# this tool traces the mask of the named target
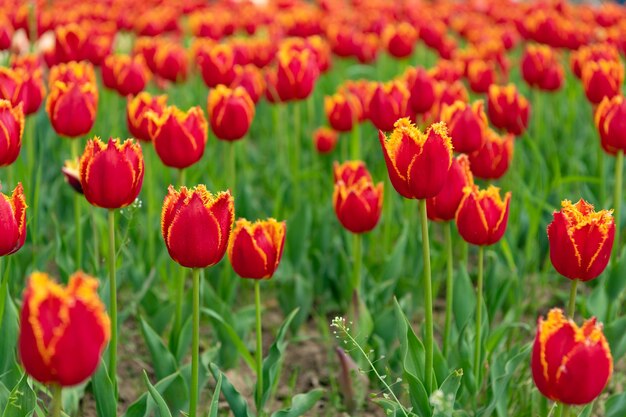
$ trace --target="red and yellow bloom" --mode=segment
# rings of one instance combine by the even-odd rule
[[[354,124],[360,120],[361,114],[361,107],[359,99],[349,93],[337,93],[331,96],[326,96],[324,102],[324,109],[330,125],[335,130],[341,132],[347,132],[352,130]]]
[[[237,220],[231,235],[228,247],[228,257],[235,272],[242,278],[259,279],[268,279],[272,277],[278,267],[283,253],[286,231],[286,222],[279,222],[272,218],[263,221],[259,220],[253,223],[242,218]]]
[[[598,61],[590,61],[582,66],[582,81],[587,99],[593,104],[598,104],[606,97],[611,98],[620,93],[622,85],[624,81],[624,68],[620,61],[604,60]]]
[[[22,184],[18,183],[11,196],[0,193],[0,256],[9,255],[16,252],[24,245],[27,233],[26,226],[26,211],[27,207]]]
[[[222,85],[219,85],[210,91],[208,98],[208,109],[210,125],[212,130],[218,139],[233,141],[243,138],[247,133],[251,125],[255,112],[255,105],[247,91],[242,87],[237,87],[232,89]]]
[[[509,213],[509,208],[511,193],[507,192],[503,200],[500,194],[500,189],[494,186],[490,186],[484,190],[479,189],[477,185],[466,187],[465,194],[456,213],[456,223],[459,233],[464,240],[469,243],[480,246],[491,245],[499,241],[503,236],[507,226]]]
[[[482,100],[479,100],[470,105],[462,101],[456,101],[451,105],[444,105],[441,112],[441,120],[446,123],[455,151],[462,153],[469,153],[477,150],[481,148],[485,141],[485,137],[484,132],[488,125],[487,118],[484,112]]]
[[[84,83],[72,82],[68,83],[61,81],[55,81],[50,90],[46,104],[46,109],[52,125],[55,131],[60,135],[67,137],[75,138],[87,134],[94,125],[97,111],[98,101],[98,92],[95,84],[88,82]]]
[[[394,125],[398,119],[407,117],[408,113],[408,102],[410,94],[403,82],[397,81],[391,81],[386,83],[376,83],[370,98],[368,105],[368,116],[376,128],[382,131],[391,131],[394,127]]]
[[[515,137],[511,134],[506,134],[502,136],[490,128],[486,128],[483,133],[485,138],[483,146],[479,149],[469,154],[469,160],[472,172],[477,178],[486,179],[500,179],[508,170],[511,162],[513,158],[514,144]]]
[[[318,153],[323,154],[329,153],[333,151],[337,143],[339,136],[337,132],[332,129],[325,127],[320,127],[313,132],[313,141],[316,149]]]
[[[21,149],[24,126],[24,114],[22,110],[22,103],[14,107],[9,100],[0,99],[0,167],[12,164],[18,157]]]
[[[462,154],[457,157],[452,159],[452,163],[444,187],[437,195],[426,200],[427,206],[427,215],[430,220],[437,221],[449,221],[454,219],[457,210],[465,194],[464,188],[473,186],[473,176],[470,167],[470,163],[466,155]]]
[[[526,129],[528,125],[530,106],[526,98],[519,94],[514,84],[510,84],[506,86],[493,85],[489,88],[488,97],[488,116],[493,125],[517,136],[522,134]]]
[[[626,151],[626,123],[623,122],[626,120],[626,102],[622,95],[617,95],[612,98],[605,97],[597,108],[595,115],[595,123],[600,136],[602,148],[608,153],[614,155],[619,151]]]
[[[133,137],[142,141],[152,141],[149,130],[149,118],[146,116],[149,111],[159,117],[163,114],[167,105],[167,95],[152,96],[147,92],[141,92],[134,97],[128,98],[126,110],[127,114],[127,124],[129,131]]]

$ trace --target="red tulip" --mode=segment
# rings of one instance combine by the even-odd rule
[[[473,186],[473,177],[470,168],[470,164],[467,156],[462,154],[457,157],[452,159],[452,163],[443,189],[434,197],[427,199],[427,214],[429,219],[435,221],[449,221],[454,219],[457,210],[465,194],[464,193],[465,188]]]
[[[363,233],[372,230],[377,224],[381,215],[383,199],[383,183],[374,184],[363,162],[359,161],[350,161],[340,166],[336,162],[334,167],[335,185],[333,196],[333,205],[338,219],[345,228],[353,233]]]
[[[228,44],[203,43],[198,46],[196,53],[196,60],[201,72],[202,78],[207,86],[213,88],[220,84],[229,85],[233,82],[236,77],[234,66],[234,52],[232,46]]]
[[[210,125],[212,130],[218,139],[230,141],[241,139],[247,134],[255,114],[255,105],[248,93],[243,87],[238,87],[231,89],[223,85],[219,85],[210,91],[208,98],[208,109]]]
[[[351,185],[356,183],[363,178],[370,182],[373,182],[371,175],[363,161],[355,160],[357,161],[347,161],[341,164],[335,161],[333,165],[333,170],[334,182],[337,183],[341,181],[348,185]]]
[[[24,126],[24,114],[22,110],[22,103],[13,108],[11,101],[0,99],[0,167],[12,164],[18,157],[21,149]]]
[[[247,65],[243,66],[237,65],[235,68],[235,77],[230,86],[231,90],[237,87],[241,87],[245,89],[254,103],[256,104],[264,94],[265,90],[265,80],[261,71],[255,65]]]
[[[167,166],[181,169],[191,166],[202,158],[208,138],[208,124],[201,108],[196,106],[185,112],[174,106],[170,106],[165,108],[160,116],[155,113],[147,111],[146,116],[149,121],[149,130],[156,152],[163,163]]]
[[[19,351],[22,364],[29,375],[43,384],[57,384],[61,386],[71,386],[79,384],[91,376],[99,366],[101,356],[110,336],[110,321],[104,305],[97,295],[98,280],[81,272],[76,272],[71,277],[66,288],[54,282],[46,273],[34,272],[29,278],[22,305],[19,341]]]
[[[376,128],[382,131],[391,131],[394,127],[394,125],[398,119],[408,116],[407,106],[408,108],[409,93],[404,83],[397,81],[391,81],[386,83],[378,83],[372,93],[368,106],[368,114],[370,119]]]
[[[319,70],[313,54],[310,50],[306,49],[302,51],[288,50],[282,50],[277,54],[278,64],[276,76],[276,90],[281,101],[299,100],[306,99],[312,92],[319,75]]]
[[[97,110],[98,100],[98,93],[95,84],[87,83],[82,84],[74,83],[67,84],[61,81],[56,81],[54,85],[52,86],[46,102],[46,110],[50,119],[53,128],[60,135],[73,138],[85,135],[90,131],[94,124]]]
[[[595,115],[595,123],[599,133],[603,149],[608,153],[614,155],[619,151],[626,151],[626,103],[622,95],[617,95],[612,98],[605,97],[597,108]]]
[[[88,141],[83,154],[80,159],[80,183],[87,201],[94,206],[110,209],[115,209],[127,206],[134,202],[140,192],[144,175],[144,161],[140,145],[133,140],[129,139],[122,143],[119,139],[109,139],[108,144],[104,143],[96,137]]]
[[[332,129],[324,127],[320,127],[314,131],[313,136],[314,144],[316,149],[318,153],[323,154],[329,153],[333,151],[335,147],[338,140],[338,133]]]
[[[102,69],[103,82],[106,86],[115,90],[122,96],[135,95],[142,91],[145,87],[151,75],[144,58],[140,55],[136,55],[133,57],[126,55],[110,55],[105,60]]]
[[[535,86],[542,90],[551,91],[557,90],[562,86],[564,77],[563,70],[559,62],[553,49],[546,45],[528,45],[525,50],[521,62],[521,69],[524,80],[531,86]]]
[[[399,58],[404,58],[411,55],[418,37],[418,34],[415,28],[408,22],[399,22],[401,23],[391,24],[386,27],[383,33],[384,42],[389,53],[393,56]]]
[[[67,84],[71,84],[75,83],[80,85],[87,84],[97,85],[97,81],[95,71],[93,65],[86,61],[77,62],[71,61],[72,62],[58,64],[52,67],[49,74],[49,86],[51,90],[58,81]]]
[[[161,220],[162,232],[169,254],[176,262],[185,267],[192,268],[206,268],[219,262],[223,257],[227,248],[234,218],[234,202],[230,192],[221,192],[216,195],[211,194],[204,185],[199,185],[192,190],[182,187],[178,192],[171,185],[164,200]]]
[[[183,46],[171,41],[159,42],[154,57],[154,61],[156,69],[156,74],[166,80],[174,82],[184,81],[187,76],[187,68],[188,64],[187,51]]]
[[[462,238],[468,243],[481,246],[486,245],[491,245],[499,241],[503,236],[507,226],[511,193],[507,192],[503,201],[500,193],[500,189],[494,186],[490,186],[485,190],[480,190],[476,185],[465,188],[465,195],[460,204],[456,214],[456,222],[457,228]]]
[[[73,160],[66,160],[62,169],[61,170],[65,178],[65,180],[74,190],[80,194],[84,194],[80,180],[80,158],[78,157]]]
[[[579,328],[574,321],[566,319],[561,309],[555,309],[550,310],[546,321],[541,316],[538,321],[538,327],[533,347],[531,365],[534,382],[541,393],[552,400],[571,405],[580,405],[589,403],[598,397],[607,384],[612,374],[613,368],[613,360],[608,343],[602,331],[602,325],[597,323],[595,317],[588,320]]]
[[[420,67],[414,68],[410,67],[407,71],[405,75],[410,94],[409,103],[414,112],[418,114],[422,114],[427,112],[432,108],[437,98],[437,93],[436,86],[437,82],[425,69]]]
[[[597,104],[601,102],[604,97],[612,98],[620,93],[622,85],[624,81],[624,68],[621,62],[602,60],[599,61],[591,61],[585,64],[582,68],[582,80],[586,95],[589,101],[593,104]]]
[[[354,124],[359,122],[361,109],[359,100],[351,94],[337,93],[333,95],[325,97],[324,106],[327,117],[330,125],[334,130],[341,132],[347,132],[352,130]]]
[[[141,92],[133,98],[129,97],[127,103],[126,109],[127,119],[127,125],[130,133],[137,139],[148,142],[152,140],[149,131],[149,118],[146,116],[148,112],[153,112],[158,118],[162,115],[166,107],[167,95],[152,96],[147,92]]]
[[[501,135],[487,127],[484,131],[485,142],[481,148],[469,154],[469,159],[472,172],[477,178],[486,179],[500,179],[507,171],[513,158],[514,142],[515,137],[511,134]]]
[[[467,77],[471,90],[476,93],[487,93],[491,85],[496,82],[496,73],[493,64],[487,61],[479,60],[472,60],[467,67]]]
[[[587,63],[592,61],[597,62],[601,60],[612,61],[618,63],[620,62],[619,52],[615,46],[605,43],[598,43],[584,46],[570,54],[570,64],[572,71],[577,78],[582,79],[582,69]]]
[[[484,132],[488,125],[487,118],[483,109],[483,101],[479,100],[470,105],[462,101],[456,101],[451,105],[443,105],[441,113],[441,120],[446,123],[455,151],[463,153],[469,153],[477,150],[481,148],[485,142],[485,137]]]
[[[615,236],[615,224],[611,211],[607,210],[594,211],[594,207],[581,198],[576,205],[567,200],[562,201],[562,210],[553,213],[554,218],[547,228],[550,247],[550,257],[553,265],[560,274],[572,280],[576,279],[584,281],[592,280],[601,274],[608,264]]]
[[[45,95],[45,90],[43,82],[42,70],[40,68],[32,69],[28,69],[20,67],[12,68],[0,67],[0,98],[11,101],[12,105],[16,106],[21,103],[23,106],[23,110],[26,115],[32,114],[38,111]]]
[[[5,256],[16,252],[24,245],[26,237],[26,210],[28,206],[26,204],[22,184],[19,182],[10,197],[0,192],[0,256]]]
[[[452,145],[445,123],[437,123],[432,125],[424,135],[406,118],[402,118],[395,123],[393,132],[388,139],[383,132],[379,130],[379,138],[383,151],[387,168],[391,182],[397,192],[407,199],[424,199],[436,196],[444,187],[452,161]]]
[[[271,218],[267,220],[252,223],[242,218],[237,220],[231,235],[228,247],[228,257],[235,272],[242,278],[259,279],[268,279],[272,277],[279,265],[283,252],[286,230],[285,222],[279,222]]]
[[[525,97],[519,94],[514,84],[510,84],[506,86],[493,85],[489,88],[488,99],[488,116],[493,125],[517,136],[522,134],[527,129],[530,108],[529,104]]]

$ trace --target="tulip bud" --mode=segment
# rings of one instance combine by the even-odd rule
[[[391,24],[386,27],[382,35],[388,52],[393,56],[399,58],[404,58],[409,56],[413,53],[414,47],[418,37],[418,34],[415,28],[408,22],[401,22],[397,24]]]
[[[377,224],[381,215],[383,199],[383,186],[382,182],[375,185],[368,174],[358,177],[355,175],[349,179],[355,182],[348,183],[344,182],[340,177],[335,184],[333,196],[333,205],[337,216],[342,225],[348,230],[353,233],[363,233],[372,230]]]
[[[391,81],[386,83],[378,83],[375,88],[369,101],[368,110],[369,117],[376,128],[382,131],[389,131],[393,129],[395,124],[398,119],[406,117],[408,114],[407,110],[409,97],[409,92],[404,84],[399,81]]]
[[[141,147],[134,140],[128,139],[122,143],[119,139],[110,138],[107,144],[96,137],[88,141],[83,154],[80,159],[80,183],[87,201],[94,206],[110,209],[124,208],[134,202],[140,192],[144,175],[144,162]]]
[[[147,92],[141,92],[133,98],[129,97],[127,101],[126,111],[127,115],[127,124],[129,131],[133,137],[142,141],[150,142],[151,138],[149,130],[149,118],[146,116],[148,112],[154,113],[158,118],[162,115],[166,107],[167,95],[152,96]]]
[[[360,80],[347,80],[343,85],[338,88],[338,92],[339,92],[345,95],[351,95],[358,99],[360,107],[359,122],[361,122],[369,118],[369,104],[371,96],[376,86],[368,81],[362,79]]]
[[[86,61],[76,62],[72,61],[67,63],[63,63],[56,65],[50,69],[49,78],[49,86],[51,90],[57,82],[62,82],[66,84],[70,84],[74,83],[81,84],[89,84],[96,85],[97,81],[95,71],[93,65]]]
[[[592,104],[597,104],[601,102],[604,97],[611,98],[620,93],[622,85],[624,81],[624,68],[621,62],[603,60],[597,62],[592,61],[585,64],[582,68],[582,80],[586,96]]]
[[[472,172],[477,178],[486,179],[500,179],[507,171],[513,158],[514,142],[515,138],[512,134],[508,134],[501,136],[490,128],[485,128],[484,133],[485,141],[482,147],[469,155],[469,160]]]
[[[196,60],[201,72],[202,78],[207,86],[213,88],[220,84],[229,85],[233,82],[236,76],[234,68],[234,52],[232,46],[228,44],[211,44],[201,44],[196,53]]]
[[[553,265],[558,272],[567,278],[588,281],[594,279],[602,273],[608,264],[615,236],[615,225],[611,210],[594,211],[594,207],[581,198],[576,205],[567,200],[562,201],[562,210],[553,213],[554,220],[548,225],[547,231],[550,247],[550,257]]]
[[[333,169],[334,183],[341,181],[348,185],[351,185],[356,183],[363,178],[370,182],[373,182],[371,175],[363,161],[356,160],[354,161],[347,161],[341,164],[339,164],[336,160],[333,165]]]
[[[24,68],[20,67],[10,68],[0,67],[0,98],[5,99],[10,101],[14,107],[21,103],[26,116],[35,113],[40,107],[45,95],[42,72],[41,68]]]
[[[602,147],[608,153],[614,155],[620,150],[626,151],[626,125],[623,120],[626,120],[626,103],[622,95],[617,95],[612,98],[605,97],[596,109],[595,118],[595,123],[599,133]]]
[[[485,190],[481,190],[475,185],[466,187],[464,196],[456,213],[456,224],[460,235],[467,242],[474,245],[491,245],[499,241],[503,236],[507,226],[511,193],[507,191],[504,200],[501,198],[500,189],[494,186],[490,186]]]
[[[570,54],[570,64],[572,71],[577,78],[582,79],[582,68],[587,63],[592,61],[597,62],[601,60],[612,61],[618,63],[620,62],[620,57],[617,48],[613,45],[605,43],[600,43],[583,46]]]
[[[279,222],[272,218],[252,223],[242,218],[237,220],[231,235],[228,247],[228,257],[235,272],[242,278],[259,279],[268,279],[272,277],[279,265],[283,252],[286,230],[285,222]]]
[[[437,81],[422,67],[408,69],[405,76],[406,77],[408,89],[410,93],[409,103],[413,111],[418,114],[423,114],[430,110],[436,101],[437,95],[436,85]]]
[[[333,151],[335,147],[338,140],[338,133],[332,129],[324,127],[320,127],[314,131],[313,136],[314,144],[316,149],[318,153],[323,154],[329,153]]]
[[[0,99],[0,167],[11,165],[18,157],[21,149],[24,126],[24,114],[22,110],[22,104],[13,107],[9,100]]]
[[[481,60],[472,60],[467,67],[467,78],[469,82],[470,88],[473,92],[482,94],[483,93],[487,93],[491,85],[496,82],[496,73],[493,65],[489,62]]]
[[[167,41],[158,43],[158,44],[154,59],[157,74],[164,79],[173,82],[184,81],[187,76],[187,51],[183,46],[173,42]]]
[[[470,105],[461,101],[456,101],[451,105],[443,105],[441,113],[441,120],[446,123],[455,151],[463,153],[469,153],[477,150],[481,148],[485,141],[485,137],[484,132],[488,125],[487,118],[483,109],[483,101],[479,100]]]
[[[359,100],[351,94],[338,93],[331,96],[326,96],[324,103],[325,110],[329,123],[334,130],[341,132],[347,132],[352,130],[354,123],[357,123],[360,118],[361,109]]]
[[[521,61],[521,69],[524,80],[531,86],[535,86],[542,90],[551,91],[557,90],[561,87],[564,77],[563,70],[552,48],[546,45],[527,45]]]
[[[160,116],[150,111],[145,113],[149,121],[149,130],[156,152],[163,163],[167,166],[181,169],[191,166],[202,158],[208,138],[208,125],[201,108],[196,106],[189,109],[186,113],[173,105],[165,108]]]
[[[256,104],[264,94],[265,90],[265,80],[262,73],[256,66],[250,65],[241,66],[237,65],[235,68],[235,78],[230,84],[230,88],[233,89],[240,87],[244,88],[248,93],[254,104]]]
[[[208,109],[210,125],[212,130],[218,139],[230,141],[241,139],[247,134],[255,114],[255,105],[246,90],[242,87],[238,87],[231,89],[223,85],[219,85],[210,91],[208,98]]]
[[[453,220],[457,210],[465,194],[464,192],[465,188],[473,186],[473,177],[470,168],[470,164],[467,156],[462,154],[457,157],[452,159],[452,163],[443,189],[434,197],[427,199],[427,214],[429,219],[435,221],[446,221]]]
[[[607,384],[612,374],[613,368],[613,360],[608,343],[602,331],[602,325],[597,323],[595,317],[588,320],[579,328],[574,321],[566,319],[561,309],[555,309],[550,310],[546,321],[542,316],[538,321],[538,326],[532,352],[531,365],[534,382],[541,393],[551,400],[571,405],[581,405],[589,403],[598,397]]]
[[[522,134],[527,129],[530,108],[529,104],[525,97],[519,94],[514,84],[510,84],[503,87],[502,86],[492,85],[489,90],[488,97],[488,116],[493,125],[517,136]]]
[[[26,237],[26,210],[28,206],[26,204],[22,184],[19,182],[10,197],[0,192],[0,256],[5,256],[16,252],[24,245]]]
[[[192,268],[206,268],[219,262],[223,257],[227,248],[234,218],[234,202],[230,192],[221,192],[216,195],[211,194],[204,185],[200,185],[191,190],[183,186],[178,192],[171,185],[163,203],[161,222],[163,237],[169,253],[173,260],[185,267]]]
[[[97,295],[98,280],[81,272],[73,273],[66,288],[54,282],[46,273],[34,272],[30,277],[24,295],[20,319],[19,350],[21,362],[28,374],[43,384],[57,384],[61,386],[71,386],[79,384],[91,376],[100,364],[100,358],[110,337],[110,321],[104,305]]]
[[[288,50],[282,50],[277,54],[278,64],[276,79],[276,90],[281,101],[298,100],[306,99],[312,92],[319,75],[319,70],[313,54],[310,50],[306,49],[302,51]]]
[[[151,75],[144,58],[140,55],[136,55],[133,57],[126,55],[110,55],[105,60],[102,70],[103,82],[106,86],[115,90],[122,96],[135,95],[142,91],[145,87]]]
[[[97,111],[98,99],[98,93],[95,84],[87,83],[82,84],[74,83],[67,84],[61,81],[57,81],[51,88],[46,104],[46,111],[50,119],[53,128],[60,135],[73,138],[85,135],[90,131],[94,124]]]
[[[424,135],[406,117],[396,122],[392,133],[388,139],[383,132],[379,130],[379,138],[383,151],[390,180],[397,192],[406,198],[413,199],[423,199],[436,196],[443,188],[446,181],[451,164],[452,156],[452,144],[445,123],[437,123],[432,125]]]

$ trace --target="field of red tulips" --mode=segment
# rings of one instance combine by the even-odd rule
[[[393,416],[398,417],[626,417],[626,252],[622,230],[626,117],[623,56],[626,52],[626,8],[615,3],[495,0],[443,1],[411,0],[217,0],[0,0],[0,417],[179,417]]]

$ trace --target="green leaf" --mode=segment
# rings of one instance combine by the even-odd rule
[[[96,409],[98,417],[108,417],[116,415],[117,405],[114,386],[108,374],[106,364],[102,360],[99,367],[92,379],[93,392],[96,402]]]
[[[454,318],[457,329],[460,332],[466,324],[469,321],[473,319],[476,303],[476,298],[474,289],[468,274],[463,264],[459,269],[456,275],[453,290],[454,295],[453,302],[453,306]]]
[[[222,379],[222,385],[221,390],[229,405],[232,412],[235,417],[254,417],[254,414],[249,410],[248,405],[245,399],[234,387],[227,378],[220,370],[218,366],[213,363],[211,363],[209,367],[213,375],[216,380]]]
[[[272,414],[272,417],[299,417],[311,409],[323,395],[324,390],[320,389],[314,389],[305,394],[298,394],[293,397],[291,407],[278,411]]]
[[[398,327],[398,334],[401,344],[403,363],[403,368],[405,372],[409,373],[422,382],[425,376],[425,350],[422,343],[415,334],[397,299],[394,299],[396,311]]]
[[[605,280],[605,289],[607,297],[616,301],[620,295],[626,287],[626,281],[624,278],[626,275],[626,262],[623,255],[617,261],[610,269]],[[624,250],[622,250],[622,255],[624,254]]]
[[[18,339],[19,326],[17,309],[12,301],[7,287],[8,279],[6,279],[0,288],[0,314],[1,318],[0,323],[0,373],[3,382],[8,387],[12,387],[18,384],[22,375],[16,361],[16,342]]]
[[[277,379],[279,370],[287,343],[285,340],[286,334],[292,321],[298,312],[299,308],[295,308],[287,317],[280,327],[277,334],[276,338],[270,348],[268,353],[263,362],[263,383],[262,396],[259,400],[257,397],[257,409],[263,409],[263,408],[269,397],[272,388]]]
[[[162,339],[150,326],[143,318],[140,318],[141,329],[152,358],[152,363],[156,377],[160,380],[176,372],[177,367],[177,363],[174,357],[166,346]]]
[[[461,379],[463,375],[463,369],[459,369],[455,370],[445,379],[440,388],[444,396],[444,401],[447,407],[434,413],[434,417],[447,417],[454,409],[454,405],[456,400],[456,396],[461,383]]]
[[[152,401],[148,402],[148,393],[144,393],[132,404],[129,407],[123,417],[147,417],[152,412],[154,405]],[[161,395],[167,390],[174,381],[181,378],[180,373],[177,372],[161,380],[154,386]]]
[[[192,317],[190,316],[185,322],[178,336],[178,340],[176,344],[176,348],[175,357],[178,363],[181,363],[185,355],[188,351],[191,344],[192,338]]]
[[[398,417],[404,415],[401,410],[400,406],[394,401],[390,400],[386,398],[377,398],[372,400],[373,402],[384,410],[385,416],[390,417]]]
[[[593,409],[593,406],[595,402],[591,402],[593,403],[588,404],[582,409],[578,415],[578,417],[590,417]]]
[[[607,312],[608,298],[606,293],[601,285],[598,285],[590,294],[586,299],[588,308],[591,314],[592,315],[597,317],[600,321],[604,321],[606,317]]]
[[[220,373],[214,390],[208,415],[208,417],[218,417],[219,405],[219,399],[221,390],[222,380],[222,374]]]
[[[604,332],[611,349],[611,353],[616,363],[626,352],[626,315],[613,321],[606,326]]]
[[[388,256],[385,262],[385,266],[380,276],[386,281],[396,281],[401,275],[403,270],[404,262],[406,255],[406,249],[408,238],[408,232],[410,229],[405,220],[400,237],[398,238],[392,251]]]
[[[239,336],[233,327],[224,320],[216,311],[206,308],[202,308],[201,311],[212,319],[227,332],[230,340],[235,346],[238,352],[252,371],[255,369],[256,365],[255,361],[244,342]]]
[[[10,392],[2,382],[0,382],[0,410],[4,410],[7,404],[10,394]]]
[[[605,417],[622,417],[626,415],[626,393],[622,393],[611,396],[606,402],[605,409],[606,413]]]
[[[9,397],[3,412],[2,417],[29,417],[33,415],[36,405],[36,396],[28,381],[28,376],[24,373],[18,384],[13,388],[9,395]]]
[[[158,391],[151,383],[145,370],[144,369],[143,374],[144,383],[146,384],[150,395],[157,405],[157,407],[160,417],[172,417],[171,413],[165,401],[162,397]]]
[[[417,410],[419,415],[423,417],[429,417],[432,415],[432,411],[428,394],[421,380],[420,380],[414,375],[405,371],[404,374],[404,379],[408,384],[408,388],[411,404],[414,410]]]

